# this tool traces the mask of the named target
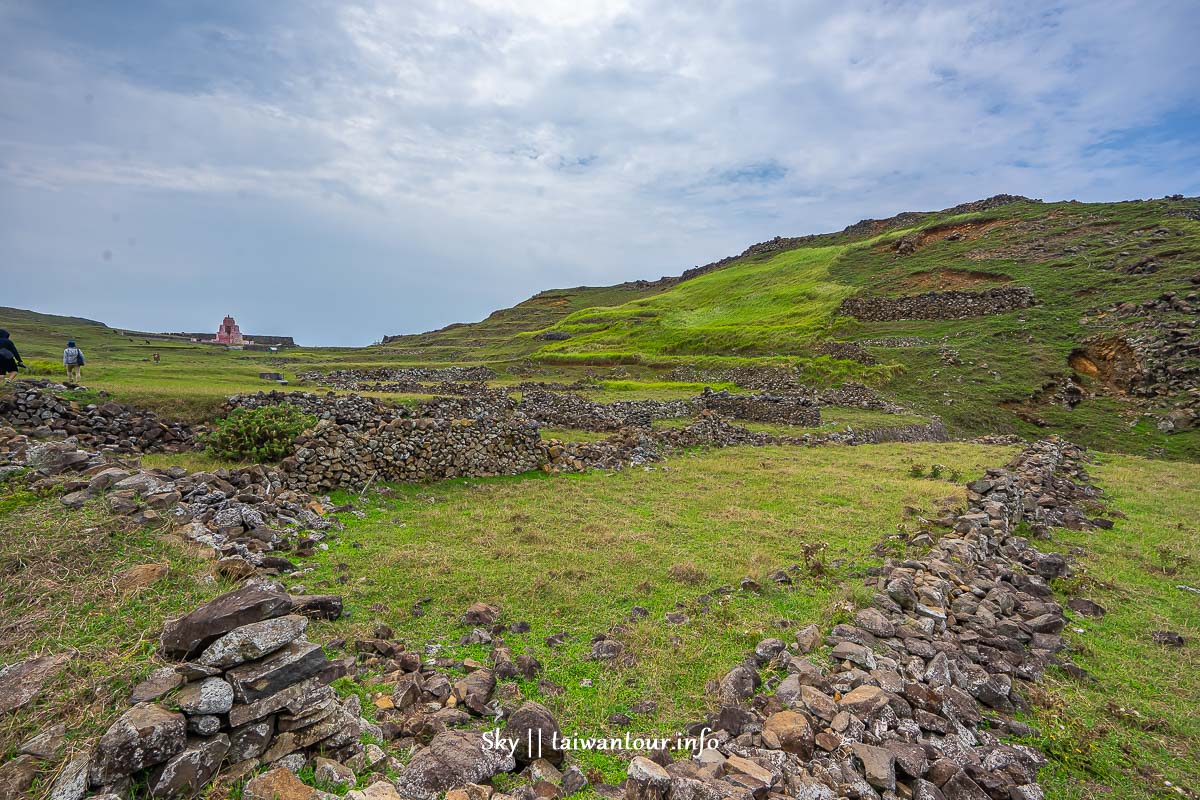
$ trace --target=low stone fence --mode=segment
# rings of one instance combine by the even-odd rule
[[[66,386],[45,380],[15,382],[11,395],[0,395],[0,423],[7,423],[37,438],[48,438],[54,436],[75,436],[88,447],[125,453],[163,451],[173,452],[194,449],[195,430],[191,426],[178,422],[163,422],[152,412],[141,410],[112,401],[82,405],[56,394],[68,390]]]
[[[1031,288],[1004,286],[980,292],[958,291],[932,292],[893,298],[853,296],[842,301],[841,312],[862,321],[941,320],[962,319],[1003,313],[1017,309],[1030,307],[1035,303]]]
[[[649,400],[619,401],[607,404],[595,402],[574,393],[531,389],[523,393],[518,409],[526,416],[545,424],[592,431],[614,431],[626,426],[649,427],[655,419],[681,418],[694,415],[700,407],[695,401],[661,401]]]
[[[827,800],[837,797],[986,798],[1041,798],[1036,772],[1047,760],[1034,748],[1001,740],[1000,735],[1029,736],[1037,733],[1008,715],[1027,706],[1022,683],[1038,680],[1049,663],[1085,675],[1066,655],[1061,633],[1068,621],[1047,581],[1070,573],[1067,557],[1040,552],[1014,531],[1023,520],[1044,536],[1052,525],[1082,528],[1111,524],[1093,516],[1099,509],[1098,492],[1088,481],[1080,449],[1055,438],[1032,444],[1005,469],[989,469],[985,477],[968,485],[967,512],[934,521],[944,531],[936,541],[926,530],[913,537],[913,545],[932,544],[927,554],[873,568],[866,584],[877,590],[871,606],[857,611],[852,623],[835,624],[825,637],[815,624],[797,629],[792,644],[769,637],[710,689],[722,706],[686,729],[693,734],[704,729],[715,746],[686,761],[674,761],[656,752],[632,759],[623,795],[631,800],[682,800],[700,797],[752,798],[781,795]],[[831,648],[829,660],[812,655],[821,644]],[[791,583],[783,569],[770,577],[778,583]]]
[[[819,425],[821,420],[819,406],[809,397],[792,394],[771,394],[743,395],[731,394],[726,390],[714,391],[706,387],[699,399],[701,405],[705,408],[723,415],[739,419],[811,427]]]
[[[523,472],[540,468],[545,461],[545,449],[536,424],[517,416],[506,419],[454,419],[419,417],[395,419],[370,431],[350,429],[325,421],[296,438],[294,454],[283,461],[281,466],[290,487],[314,493],[341,486],[359,488],[371,481],[427,481],[457,477],[485,477]]]

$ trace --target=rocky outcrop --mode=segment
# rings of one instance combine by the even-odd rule
[[[931,292],[894,298],[854,296],[843,301],[840,312],[862,321],[939,320],[966,319],[974,317],[999,314],[1034,305],[1033,291],[1027,287],[1002,286],[979,292],[957,291]]]

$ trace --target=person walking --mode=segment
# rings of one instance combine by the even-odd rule
[[[23,365],[23,361],[15,345],[10,338],[8,331],[0,329],[0,372],[3,376],[6,383],[10,381],[12,376],[17,373],[18,365]]]
[[[79,383],[81,376],[81,367],[85,365],[85,359],[81,349],[77,348],[75,340],[70,340],[63,352],[63,362],[67,372],[68,380],[74,383]]]

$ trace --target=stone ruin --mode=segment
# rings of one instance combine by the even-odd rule
[[[1088,482],[1081,449],[1052,438],[1027,447],[1006,469],[992,469],[968,487],[968,511],[939,521],[945,531],[935,542],[928,531],[914,537],[934,544],[924,557],[886,563],[866,582],[877,590],[872,606],[857,611],[853,624],[837,624],[824,638],[815,624],[798,629],[791,647],[781,639],[766,639],[713,687],[722,707],[684,731],[694,737],[706,728],[717,745],[678,762],[662,751],[632,759],[624,792],[628,800],[680,800],[701,797],[755,798],[778,796],[832,800],[837,797],[1019,800],[1043,798],[1036,772],[1047,760],[1035,747],[1003,741],[999,735],[1028,736],[1034,731],[1008,716],[1026,705],[1023,684],[1038,680],[1047,666],[1055,663],[1076,676],[1087,675],[1067,658],[1061,633],[1068,620],[1047,582],[1070,573],[1066,557],[1039,552],[1017,530],[1023,522],[1032,534],[1046,536],[1050,527],[1112,527],[1097,516],[1099,492]],[[830,668],[811,655],[821,644],[830,647]],[[1076,606],[1094,614],[1099,607],[1084,600]],[[791,582],[786,571],[779,571],[776,582]]]
[[[1010,715],[1026,706],[1026,687],[1053,664],[1085,680],[1087,674],[1069,660],[1061,633],[1070,619],[1053,598],[1048,581],[1071,574],[1068,557],[1040,552],[1021,534],[1048,537],[1051,527],[1108,528],[1098,491],[1089,482],[1080,449],[1054,438],[1030,445],[1011,463],[968,485],[966,512],[935,519],[908,542],[929,552],[871,569],[865,583],[876,590],[872,604],[826,632],[812,624],[795,627],[791,642],[766,638],[737,666],[705,688],[714,701],[712,712],[665,739],[692,743],[613,753],[630,762],[621,785],[592,785],[595,794],[613,800],[763,800],[772,796],[830,800],[838,797],[1021,800],[1043,797],[1035,775],[1046,759],[1033,747],[1004,740],[1036,733]],[[310,607],[272,582],[252,582],[164,625],[159,653],[168,662],[135,687],[126,710],[95,743],[69,757],[50,790],[55,800],[127,796],[173,797],[194,794],[209,784],[227,789],[248,778],[242,795],[249,800],[327,800],[328,794],[301,783],[294,773],[307,766],[322,783],[349,789],[352,800],[557,800],[586,788],[589,780],[564,752],[547,746],[539,754],[519,745],[514,755],[487,747],[482,727],[498,727],[506,738],[549,741],[562,730],[549,708],[524,700],[514,678],[545,683],[537,658],[513,654],[502,634],[529,630],[523,623],[501,624],[501,609],[477,602],[459,620],[471,630],[461,641],[492,646],[486,663],[430,657],[396,642],[387,625],[349,646],[358,653],[332,661],[304,636]],[[389,690],[374,701],[378,725],[363,719],[357,694],[340,700],[327,684],[336,677],[370,675]],[[619,627],[593,638],[592,657],[605,662],[627,652]],[[12,764],[47,750],[46,739],[65,735],[59,725],[30,740]],[[363,734],[414,753],[406,765],[360,739]],[[772,571],[764,581],[786,592],[796,567]],[[702,615],[715,596],[738,590],[722,586],[684,608]],[[489,784],[498,775],[518,772],[524,780],[504,793]],[[1071,603],[1077,613],[1104,614],[1093,602]],[[687,624],[687,613],[669,611],[662,624]],[[740,591],[764,591],[757,581],[747,577]],[[702,733],[708,747],[693,745]]]
[[[714,391],[706,387],[699,399],[701,405],[706,409],[737,419],[812,427],[820,425],[821,419],[819,405],[809,397],[792,394],[770,394],[750,395],[730,394],[728,390]]]
[[[365,771],[391,766],[382,748],[360,743],[363,732],[382,739],[380,729],[362,718],[358,695],[340,700],[328,683],[346,673],[347,664],[328,661],[321,646],[304,638],[308,621],[304,607],[275,583],[249,583],[167,623],[161,633],[159,655],[170,663],[154,671],[131,691],[128,708],[91,747],[70,757],[50,789],[50,797],[59,800],[140,796],[163,798],[193,796],[216,777],[227,790],[267,764],[298,771],[313,759],[317,770],[341,777],[352,767]]]
[[[876,322],[912,320],[951,320],[998,314],[1033,306],[1034,300],[1032,290],[1027,287],[1001,286],[978,292],[953,290],[898,297],[876,297],[852,296],[843,301],[840,312],[861,321]]]
[[[175,452],[193,449],[195,429],[181,422],[163,422],[154,413],[138,409],[112,401],[84,404],[59,396],[69,387],[47,380],[27,380],[16,383],[10,395],[0,395],[0,416],[13,425],[27,431],[35,438],[42,439],[63,435],[77,437],[85,446],[122,453],[167,451]]]

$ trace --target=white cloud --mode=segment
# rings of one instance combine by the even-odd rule
[[[546,2],[486,0],[465,4],[428,2],[305,6],[306,14],[239,27],[227,20],[179,19],[170,27],[175,54],[137,41],[115,45],[58,29],[51,17],[25,37],[13,35],[0,77],[1,191],[16,197],[50,187],[68,193],[103,186],[112,191],[262,196],[303,226],[325,226],[353,252],[362,242],[394,252],[402,275],[408,252],[445,260],[445,278],[481,288],[466,308],[453,295],[423,299],[405,318],[419,328],[475,316],[548,286],[658,276],[725,255],[766,236],[836,228],[863,217],[947,205],[1005,190],[1055,198],[1107,199],[1196,189],[1197,146],[1160,122],[1200,100],[1194,76],[1200,60],[1188,37],[1200,15],[1185,3],[999,3],[865,3],[838,8],[825,4]],[[366,321],[384,329],[360,330],[364,319],[345,321],[337,339],[363,341],[397,330],[381,315]],[[344,276],[366,283],[381,280],[378,262],[343,264]],[[1133,136],[1116,151],[1099,146]]]

